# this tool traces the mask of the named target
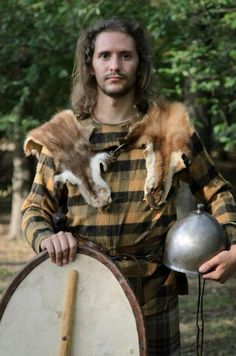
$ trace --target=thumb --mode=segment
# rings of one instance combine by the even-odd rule
[[[40,245],[41,250],[45,250],[46,248],[46,246],[47,238],[43,238],[45,239],[41,240]]]
[[[217,257],[213,257],[213,258],[203,264],[199,267],[199,273],[204,273],[208,272],[212,270],[216,267],[217,267],[218,263],[217,262]]]

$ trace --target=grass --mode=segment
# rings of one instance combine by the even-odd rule
[[[0,266],[0,297],[4,291],[11,280],[19,269],[19,265],[14,265],[16,266]]]
[[[204,297],[204,338],[203,355],[211,356],[219,356],[223,355],[232,356],[236,355],[235,334],[236,336],[236,275],[227,282],[227,283],[223,285],[208,281],[206,283]],[[189,296],[180,296],[180,314],[182,341],[182,355],[189,356],[196,355],[196,340],[197,330],[195,322],[196,322],[196,315],[198,291],[198,282],[197,277],[188,276],[190,291]]]

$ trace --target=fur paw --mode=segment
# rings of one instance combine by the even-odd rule
[[[92,171],[92,175],[94,176],[94,180],[96,179],[99,174],[100,176],[100,165],[102,165],[104,170],[105,171],[106,171],[111,160],[109,154],[105,152],[101,152],[103,153],[98,153],[94,155],[91,159],[91,163],[90,164]]]
[[[164,194],[163,190],[160,190],[156,192],[151,192],[145,195],[145,201],[149,204],[151,208],[156,209],[160,208],[165,202],[163,199],[163,194]]]
[[[147,178],[145,182],[144,189],[144,191],[145,195],[146,195],[155,190],[157,186],[157,181],[155,176],[150,176],[152,177]]]
[[[56,183],[60,182],[64,184],[68,181],[69,182],[73,185],[78,185],[78,187],[82,183],[80,179],[74,175],[71,171],[67,170],[65,170],[65,171],[61,173],[54,176],[54,183]]]
[[[99,188],[101,189],[96,189],[97,200],[98,208],[102,208],[108,205],[112,201],[111,198],[111,192],[109,188]]]

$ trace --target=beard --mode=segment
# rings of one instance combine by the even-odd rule
[[[127,80],[127,78],[122,79],[122,82],[124,79],[124,82],[112,85],[107,85],[106,80],[103,86],[101,84],[97,82],[97,85],[102,92],[108,96],[112,97],[113,98],[120,98],[124,96],[134,89],[136,81],[136,79],[132,81],[131,80]]]

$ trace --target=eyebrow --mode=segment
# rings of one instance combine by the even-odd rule
[[[123,50],[118,51],[118,53],[129,53],[131,54],[136,52],[133,50],[127,50],[123,49]],[[110,53],[113,51],[111,50],[100,50],[102,51],[96,53],[99,55]]]

